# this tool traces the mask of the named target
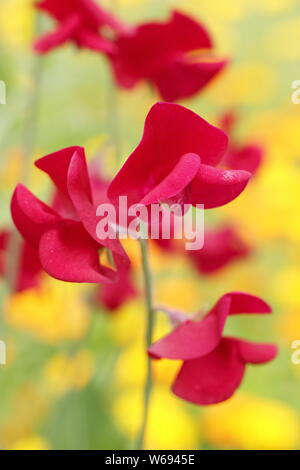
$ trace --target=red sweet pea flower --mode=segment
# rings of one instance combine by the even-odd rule
[[[197,93],[213,79],[226,65],[227,61],[212,61],[210,56],[205,55],[204,51],[211,50],[213,46],[211,38],[203,26],[192,18],[179,12],[174,11],[169,21],[163,23],[155,22],[143,24],[137,27],[128,34],[120,34],[115,42],[116,50],[110,57],[117,81],[120,86],[130,89],[144,79],[149,80],[157,89],[164,101],[173,101],[192,96]]]
[[[247,364],[262,364],[270,361],[277,355],[277,349],[274,345],[254,343],[230,337],[223,337],[223,332],[227,316],[242,313],[255,313],[266,314],[271,313],[270,307],[262,300],[257,297],[248,294],[236,292],[225,294],[202,320],[193,319],[183,320],[171,333],[155,343],[148,350],[149,355],[154,359],[168,358],[184,361],[172,388],[174,393],[185,400],[201,405],[214,404],[230,398],[242,381]],[[178,314],[175,318],[178,322]]]
[[[249,246],[243,241],[236,231],[234,227],[230,226],[226,226],[212,230],[208,230],[205,232],[204,245],[202,249],[195,251],[191,250],[187,252],[198,271],[202,274],[212,274],[226,266],[235,260],[246,257],[250,254],[251,250]]]
[[[21,247],[20,256],[20,260],[14,288],[14,292],[20,292],[36,286],[39,284],[39,280],[42,269],[37,251],[33,248],[27,242],[23,242]],[[8,249],[11,237],[11,231],[5,231],[0,234],[0,275],[4,277],[6,258]]]
[[[79,147],[70,147],[46,156],[36,162],[36,166],[49,175],[59,192],[61,200],[56,206],[60,211],[51,208],[35,197],[28,189],[21,185],[17,186],[12,199],[11,210],[14,222],[19,231],[28,242],[38,250],[41,263],[44,270],[52,276],[58,279],[71,282],[89,282],[94,283],[115,281],[122,271],[128,269],[129,261],[118,239],[112,239],[98,240],[96,233],[96,226],[99,221],[96,217],[96,207],[94,201],[83,148]],[[116,272],[108,267],[101,265],[99,261],[99,253],[105,248],[111,250],[116,268]]]
[[[243,170],[248,171],[253,174],[256,173],[263,161],[263,148],[259,145],[250,143],[250,144],[243,145],[237,144],[232,136],[237,120],[236,114],[232,112],[229,112],[223,115],[220,122],[222,128],[227,134],[231,136],[229,147],[226,153],[223,161],[223,165],[228,168]]]
[[[146,119],[144,134],[140,143],[113,180],[108,190],[108,195],[112,201],[117,202],[119,196],[128,196],[128,205],[139,203],[146,205],[169,201],[194,205],[203,204],[207,209],[221,206],[235,199],[244,189],[251,175],[247,172],[243,171],[224,170],[216,167],[224,155],[227,145],[227,136],[220,130],[211,125],[191,111],[177,104],[165,103],[157,103],[150,111]]]
[[[123,272],[120,276],[118,282],[111,284],[107,284],[99,286],[96,295],[96,301],[100,306],[104,306],[108,311],[113,312],[115,311],[125,303],[129,300],[137,296],[138,292],[134,285],[130,274],[130,270]]]
[[[127,29],[118,19],[91,0],[41,0],[36,6],[50,15],[57,20],[58,24],[57,28],[54,32],[47,34],[38,40],[35,45],[36,51],[40,53],[46,53],[55,48],[62,45],[68,41],[73,41],[79,47],[83,47],[102,52],[111,53],[115,50],[112,42],[101,35],[99,31],[102,27],[106,26],[115,31],[121,32]]]

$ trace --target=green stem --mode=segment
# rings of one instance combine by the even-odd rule
[[[153,303],[152,280],[151,271],[149,261],[148,244],[147,240],[141,238],[139,242],[141,251],[143,275],[144,276],[145,292],[145,297],[147,313],[146,341],[146,350],[152,344],[155,321],[155,311]],[[151,394],[153,386],[152,364],[151,359],[147,356],[147,372],[144,390],[143,411],[141,427],[137,440],[137,449],[140,450],[144,448],[146,434],[149,414]]]
[[[110,73],[109,78],[107,103],[108,111],[107,110],[108,118],[108,124],[110,137],[113,145],[114,152],[114,156],[116,167],[118,170],[122,157],[122,138],[121,115],[120,96],[119,89]],[[110,0],[110,9],[112,13],[116,13],[118,9],[118,0]]]
[[[38,118],[39,103],[42,69],[42,59],[38,56],[34,56],[32,68],[32,78],[31,89],[24,115],[24,123],[25,121],[22,155],[20,166],[19,179],[23,184],[27,184],[30,174],[30,161],[35,147],[36,135],[36,130]],[[11,291],[13,292],[17,282],[17,278],[20,261],[22,244],[22,240],[17,231],[13,228],[12,230],[7,253],[6,266],[6,278]],[[41,17],[37,12],[35,23],[35,35],[39,35],[41,28]]]
[[[118,170],[122,156],[122,145],[121,126],[120,107],[119,92],[116,85],[113,81],[108,84],[107,107],[108,130],[109,130],[110,139],[113,145],[114,156],[116,167]]]

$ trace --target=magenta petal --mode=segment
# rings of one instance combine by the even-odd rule
[[[213,350],[220,342],[226,320],[229,314],[248,313],[270,313],[271,309],[264,301],[257,297],[252,295],[239,292],[233,292],[222,296],[212,309],[202,320],[194,321],[189,320],[175,328],[172,332],[150,346],[148,350],[149,355],[154,359],[167,358],[172,359],[189,360],[204,356]]]
[[[251,254],[251,248],[240,236],[237,232],[234,226],[227,225],[219,228],[206,230],[204,238],[205,240],[203,248],[198,250],[187,252],[190,258],[199,272],[203,274],[209,275],[218,271],[237,260],[247,257]]]
[[[185,57],[175,61],[175,60],[159,70],[157,74],[152,79],[158,89],[160,95],[164,101],[173,102],[190,97],[199,92],[219,74],[227,64],[227,61],[209,62],[193,62]]]
[[[99,239],[97,235],[97,225],[100,220],[96,215],[96,208],[92,202],[91,190],[87,167],[85,158],[82,152],[75,152],[72,158],[69,166],[67,179],[68,183],[68,192],[79,217],[89,235],[98,243],[108,248],[112,251],[116,265],[117,270],[127,269],[130,263],[129,259],[124,250],[120,242],[117,238],[113,239],[114,238]]]
[[[136,297],[138,294],[138,292],[134,285],[130,275],[130,271],[124,271],[120,276],[116,283],[106,284],[99,287],[97,294],[97,301],[108,310],[112,312],[116,310],[130,299]]]
[[[91,32],[87,30],[81,30],[76,36],[76,42],[79,47],[85,47],[92,50],[105,53],[110,54],[114,53],[116,47],[113,42],[102,37],[96,32]]]
[[[174,168],[166,177],[163,181],[158,184],[155,188],[144,197],[140,203],[146,205],[162,202],[167,200],[181,193],[194,178],[198,171],[200,164],[200,160],[199,156],[191,153],[182,156]]]
[[[68,41],[72,36],[75,32],[78,27],[80,20],[77,15],[73,15],[61,23],[59,25],[55,31],[51,33],[45,35],[36,41],[34,47],[37,52],[42,53],[46,53],[55,48],[62,45]]]
[[[223,319],[218,317],[218,315],[211,316],[207,316],[204,320],[198,322],[189,320],[176,328],[168,335],[159,340],[150,346],[148,350],[149,355],[154,359],[158,359],[165,358],[179,360],[189,360],[206,355],[207,354],[216,347],[220,340],[224,324]]]
[[[143,137],[140,144],[128,159],[112,182],[108,190],[108,196],[115,202],[120,195],[128,195],[128,205],[138,203],[152,190],[166,178],[185,154],[198,154],[202,162],[214,165],[220,161],[227,147],[227,136],[220,130],[212,126],[195,113],[177,104],[165,103],[156,103],[151,109],[146,119]]]
[[[209,34],[202,24],[201,24],[191,17],[177,10],[173,11],[171,19],[169,23],[169,41],[173,46],[174,50],[180,50],[183,52],[200,49],[211,49],[213,46],[212,40]],[[170,31],[172,27],[173,31]]]
[[[117,50],[115,55],[111,57],[118,82],[123,86],[129,88],[141,80],[146,79],[152,80],[161,69],[186,53],[201,49],[210,49],[212,46],[211,38],[203,26],[192,18],[180,12],[173,12],[171,18],[165,22],[149,22],[138,26],[131,31],[130,34],[121,34],[116,41]]]
[[[204,205],[205,209],[209,209],[219,207],[228,203],[235,199],[245,188],[251,176],[249,172],[238,170],[225,170],[202,164],[196,177],[190,185],[191,201],[192,205],[200,204]]]
[[[52,209],[34,196],[27,188],[22,185],[18,185],[16,188],[12,197],[11,206],[11,213],[15,225],[23,237],[32,245],[38,245],[40,238],[46,230],[56,225],[61,219]]]
[[[184,362],[174,383],[172,389],[175,395],[187,401],[200,405],[208,405],[218,403],[226,400],[231,397],[240,384],[243,378],[245,370],[245,363],[240,359],[237,341],[230,338],[224,338],[216,349],[204,357]]]
[[[66,198],[69,198],[67,183],[67,179],[70,163],[75,153],[81,154],[81,158],[85,159],[85,154],[83,148],[78,146],[72,146],[47,155],[37,160],[35,164],[38,168],[48,174],[58,189],[63,193]],[[90,183],[85,182],[86,187]],[[84,176],[86,177],[86,173]],[[91,192],[90,197],[91,199]]]
[[[53,277],[62,281],[84,283],[93,283],[110,282],[116,278],[115,273],[110,269],[100,265],[99,258],[99,251],[101,246],[91,239],[80,223],[72,222],[63,222],[57,227],[45,233],[41,239],[39,249],[41,263],[45,271]]]
[[[202,320],[196,321],[189,320],[176,327],[172,332],[153,344],[148,350],[149,355],[154,359],[165,358],[172,359],[189,360],[204,356],[213,350],[220,342],[225,322],[230,310],[231,300],[230,295],[224,295],[217,303],[214,307]]]
[[[258,169],[262,162],[263,158],[263,150],[260,146],[254,145],[249,145],[238,149],[234,149],[230,150],[225,158],[224,162],[228,168],[243,170],[248,171],[251,173],[255,173]]]
[[[278,349],[275,345],[271,344],[254,343],[249,341],[239,340],[238,346],[240,355],[242,359],[243,359],[245,363],[260,364],[266,363],[271,361],[276,357],[278,353]]]
[[[118,18],[108,11],[100,7],[98,4],[91,0],[81,0],[82,7],[85,8],[87,15],[88,13],[92,19],[97,21],[99,26],[106,25],[110,27],[117,32],[128,32],[128,27],[120,21],[119,22]]]
[[[20,263],[16,286],[16,291],[20,292],[36,286],[39,284],[40,275],[42,271],[42,267],[40,262],[38,250],[34,248],[30,245],[28,243],[24,242],[21,253],[21,261]]]
[[[258,297],[253,295],[241,292],[231,292],[222,297],[219,301],[220,303],[226,297],[230,297],[230,309],[229,314],[247,314],[251,313],[258,314],[268,314],[272,312],[271,307],[264,301]]]

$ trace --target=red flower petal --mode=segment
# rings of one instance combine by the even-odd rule
[[[188,251],[188,254],[198,271],[202,274],[212,274],[223,268],[236,260],[247,256],[251,253],[251,249],[241,238],[233,226],[227,226],[212,230],[207,230],[204,237],[205,241],[202,249],[194,251]]]
[[[48,174],[51,179],[58,189],[63,193],[66,198],[70,198],[68,190],[68,174],[70,163],[74,154],[78,153],[84,161],[85,159],[85,153],[83,148],[78,146],[71,146],[47,155],[37,160],[35,164],[38,168]],[[92,200],[91,189],[88,189],[89,185],[89,179],[88,181],[87,171],[85,171],[84,175],[85,183],[84,181],[85,190],[88,191],[90,200]]]
[[[12,197],[11,206],[11,213],[15,225],[23,237],[31,244],[37,246],[41,237],[46,230],[58,224],[61,220],[58,214],[45,204],[34,196],[27,188],[22,185],[18,185],[16,188]]]
[[[40,53],[46,53],[55,48],[62,45],[72,38],[73,35],[76,31],[79,25],[80,21],[79,16],[73,15],[68,18],[59,24],[56,30],[51,33],[45,35],[40,38],[36,42],[34,46],[35,50]]]
[[[251,173],[255,173],[258,169],[262,162],[263,158],[263,150],[260,146],[254,145],[248,145],[239,149],[234,148],[228,151],[222,163],[226,165],[229,168],[243,170],[247,171]]]
[[[14,292],[20,292],[38,285],[39,280],[39,276],[42,270],[38,254],[38,250],[30,245],[26,242],[22,241],[22,244],[20,248],[20,258],[18,264],[18,270],[14,284]],[[10,243],[12,232],[8,231],[4,231],[0,233],[0,274],[2,277],[5,273],[5,269],[6,259],[10,245]]]
[[[20,262],[19,270],[17,278],[16,288],[16,292],[20,292],[37,286],[39,282],[40,275],[42,271],[42,268],[39,257],[38,250],[34,248],[30,245],[28,243],[24,242],[22,246]]]
[[[154,359],[166,358],[171,359],[189,360],[204,356],[214,349],[220,342],[226,320],[228,315],[244,313],[271,313],[271,309],[264,301],[257,297],[249,294],[238,292],[234,292],[223,295],[207,315],[201,321],[193,321],[189,320],[177,327],[172,332],[150,346],[148,350],[149,355]]]
[[[278,349],[275,345],[271,344],[260,344],[242,340],[239,340],[239,353],[242,359],[247,363],[257,364],[261,364],[272,361],[276,357],[278,353]]]
[[[192,204],[204,204],[205,209],[209,209],[219,207],[228,203],[235,199],[245,188],[251,176],[249,172],[238,170],[225,170],[202,164],[197,175],[190,185],[190,200]]]
[[[267,344],[251,343],[233,338],[224,337],[221,341],[217,348],[204,357],[197,359],[185,361],[173,385],[172,389],[175,394],[187,401],[200,405],[206,405],[218,403],[226,400],[231,397],[242,381],[247,363],[260,364],[271,361],[277,355],[277,348],[273,345]]]
[[[97,235],[97,225],[99,222],[99,217],[96,217],[96,208],[92,202],[91,188],[88,173],[85,157],[82,152],[75,152],[69,164],[67,180],[68,182],[68,192],[76,210],[80,220],[91,237],[98,243],[100,243],[111,250],[113,254],[117,269],[119,270],[127,269],[130,263],[129,259],[124,250],[119,240],[111,238],[100,240]]]
[[[272,309],[265,301],[258,297],[253,295],[241,292],[233,292],[224,295],[217,304],[223,302],[223,298],[230,297],[230,310],[229,315],[237,314],[268,314],[272,313]]]
[[[192,18],[180,12],[173,12],[171,18],[166,22],[153,22],[142,24],[130,32],[130,34],[120,35],[116,42],[117,49],[117,53],[111,57],[117,79],[121,86],[128,88],[133,86],[139,81],[145,79],[152,79],[157,73],[174,59],[188,52],[200,49],[210,49],[212,46],[212,41],[204,27]]]
[[[114,202],[122,195],[128,195],[128,205],[138,203],[171,173],[183,155],[192,153],[198,155],[202,162],[214,165],[218,163],[225,151],[227,144],[227,137],[223,132],[208,123],[196,114],[177,104],[163,103],[157,103],[150,111],[146,119],[144,134],[140,144],[128,159],[112,182],[108,190],[108,195]]]
[[[106,10],[100,7],[98,4],[91,0],[42,0],[36,4],[36,7],[48,13],[59,21],[63,21],[70,16],[76,13],[80,16],[81,20],[87,25],[88,24],[91,28],[96,29],[101,26],[106,25],[117,31],[123,32],[128,29],[116,17]]]
[[[48,231],[42,236],[39,247],[39,251],[41,263],[45,271],[54,278],[64,281],[81,283],[82,282],[91,283],[110,282],[116,278],[116,273],[107,267],[100,265],[99,260],[99,252],[101,245],[97,244],[86,232],[80,223],[72,222],[63,222],[59,226]]]
[[[223,338],[217,348],[204,357],[197,359],[185,361],[172,387],[172,390],[174,394],[187,401],[200,405],[208,405],[218,403],[226,400],[231,397],[240,384],[243,378],[245,370],[245,364],[241,359],[239,353],[238,344],[234,339],[228,338]]]
[[[116,47],[111,41],[102,37],[97,33],[86,30],[81,30],[76,36],[76,44],[80,47],[85,47],[89,49],[108,54],[112,54],[115,51]]]
[[[151,191],[142,199],[141,204],[147,205],[162,202],[174,197],[182,192],[191,181],[193,180],[197,173],[200,166],[200,159],[198,155],[191,153],[182,156],[176,165],[164,179]]]
[[[198,63],[184,57],[174,61],[161,68],[152,78],[154,83],[158,89],[160,95],[164,101],[173,102],[190,97],[201,91],[216,75],[220,73],[226,65],[228,61],[208,62],[202,62]]]
[[[130,276],[130,272],[128,271],[120,275],[119,280],[114,283],[110,284],[106,284],[99,286],[97,294],[97,302],[108,310],[112,312],[116,310],[121,306],[128,300],[137,296],[138,292],[133,283]]]

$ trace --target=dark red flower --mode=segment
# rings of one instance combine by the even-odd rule
[[[140,143],[134,152],[130,156],[112,182],[108,190],[108,195],[113,202],[117,202],[120,196],[128,196],[128,205],[140,203],[146,205],[163,202],[170,202],[195,205],[202,204],[208,209],[224,205],[236,198],[244,189],[251,175],[247,172],[236,170],[224,170],[216,167],[223,157],[226,150],[228,140],[224,132],[211,125],[196,114],[180,105],[168,103],[157,103],[150,111],[146,119],[144,134]]]
[[[198,271],[202,274],[212,274],[238,259],[246,257],[250,254],[251,250],[249,246],[243,241],[233,226],[227,226],[212,230],[208,230],[205,232],[204,245],[202,249],[195,251],[191,250],[187,252]]]
[[[26,241],[38,250],[41,263],[44,270],[52,276],[58,279],[71,282],[89,282],[94,283],[115,281],[123,270],[128,269],[129,261],[118,239],[110,238],[99,240],[96,229],[99,220],[96,216],[95,198],[93,196],[85,158],[84,149],[80,147],[70,147],[46,156],[37,161],[36,166],[49,175],[59,192],[61,202],[55,206],[62,209],[58,211],[48,206],[38,199],[24,186],[18,185],[12,198],[11,209],[13,219],[16,226]],[[105,249],[111,250],[116,270],[102,265],[99,260],[99,254]]]
[[[260,298],[248,294],[237,292],[233,292],[223,296],[206,316],[200,320],[196,318],[182,321],[171,333],[155,343],[148,350],[149,355],[154,359],[166,358],[184,361],[172,388],[174,393],[185,400],[201,405],[215,404],[230,398],[242,381],[247,364],[262,364],[270,361],[277,355],[277,348],[271,344],[262,344],[229,337],[223,337],[223,330],[228,316],[243,313],[251,314],[255,313],[266,314],[272,313],[270,307]],[[178,321],[178,314],[175,319]]]
[[[101,33],[101,28],[108,27],[114,31],[123,32],[127,29],[120,21],[109,12],[102,8],[92,0],[42,0],[35,5],[41,10],[46,12],[59,23],[55,31],[45,35],[36,42],[35,47],[36,51],[40,53],[46,53],[55,48],[69,41],[73,41],[78,47],[83,47],[102,52],[111,53],[114,51],[114,46],[111,40],[104,37]]]
[[[264,152],[262,147],[257,144],[251,143],[244,145],[237,143],[234,138],[234,130],[236,126],[237,118],[236,114],[232,112],[228,112],[223,115],[220,122],[222,128],[230,137],[229,146],[224,158],[223,163],[224,167],[229,168],[248,171],[253,174],[256,173],[263,161],[263,156]]]
[[[167,22],[163,23],[157,22],[146,23],[138,26],[129,33],[121,33],[115,41],[116,49],[110,56],[117,81],[120,86],[130,89],[143,80],[149,80],[155,87],[164,101],[173,101],[192,96],[202,90],[223,68],[228,62],[212,60],[211,53],[207,54],[213,47],[212,41],[208,33],[202,25],[192,18],[179,12],[175,11]]]
[[[102,285],[97,288],[96,301],[100,306],[104,306],[108,311],[113,312],[116,310],[129,300],[137,296],[138,292],[131,278],[131,274],[129,270],[123,272],[116,283]]]
[[[16,277],[15,284],[13,287],[13,292],[20,292],[36,286],[39,284],[40,275],[42,271],[41,265],[37,251],[32,246],[26,242],[22,242],[20,253],[20,260],[18,264],[18,271]],[[7,259],[9,244],[12,236],[10,231],[3,231],[0,235],[0,276],[4,276],[5,272],[5,267]]]

